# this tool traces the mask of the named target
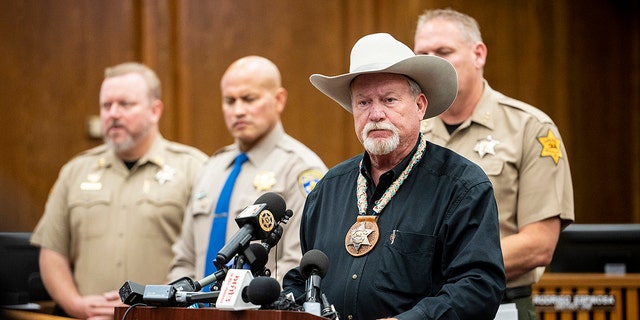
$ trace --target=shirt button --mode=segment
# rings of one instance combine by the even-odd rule
[[[353,280],[356,280],[358,278],[357,274],[353,274],[352,277]]]

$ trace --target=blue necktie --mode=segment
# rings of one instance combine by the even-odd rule
[[[214,211],[214,217],[210,237],[209,245],[207,251],[207,257],[205,263],[205,277],[217,271],[213,263],[219,250],[222,248],[225,242],[226,232],[227,218],[229,210],[229,205],[232,192],[235,182],[241,170],[242,164],[248,160],[246,153],[240,153],[235,160],[233,168],[226,181],[219,196],[218,202]],[[209,291],[209,286],[206,286],[202,291]]]

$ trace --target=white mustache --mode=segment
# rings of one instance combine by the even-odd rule
[[[368,122],[365,126],[362,131],[363,137],[367,137],[368,133],[374,130],[387,130],[391,131],[395,133],[398,133],[398,129],[393,125],[389,123],[377,122]]]

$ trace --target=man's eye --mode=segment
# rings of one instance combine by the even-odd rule
[[[242,98],[244,102],[249,103],[251,103],[255,101],[256,99],[256,97],[250,96],[246,96]]]
[[[438,51],[433,55],[444,58],[449,56],[454,52],[450,50],[440,50],[442,51]]]

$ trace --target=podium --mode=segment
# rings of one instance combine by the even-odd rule
[[[634,273],[622,275],[609,275],[602,273],[544,273],[538,283],[534,284],[532,297],[539,319],[550,320],[570,319],[591,320],[607,319],[612,320],[640,320],[640,273]]]
[[[266,310],[225,311],[212,308],[201,308],[197,309],[177,307],[161,307],[135,306],[126,314],[126,319],[145,320],[244,320],[318,320],[327,319],[309,313],[298,311]],[[122,320],[129,307],[115,307],[114,320]]]

